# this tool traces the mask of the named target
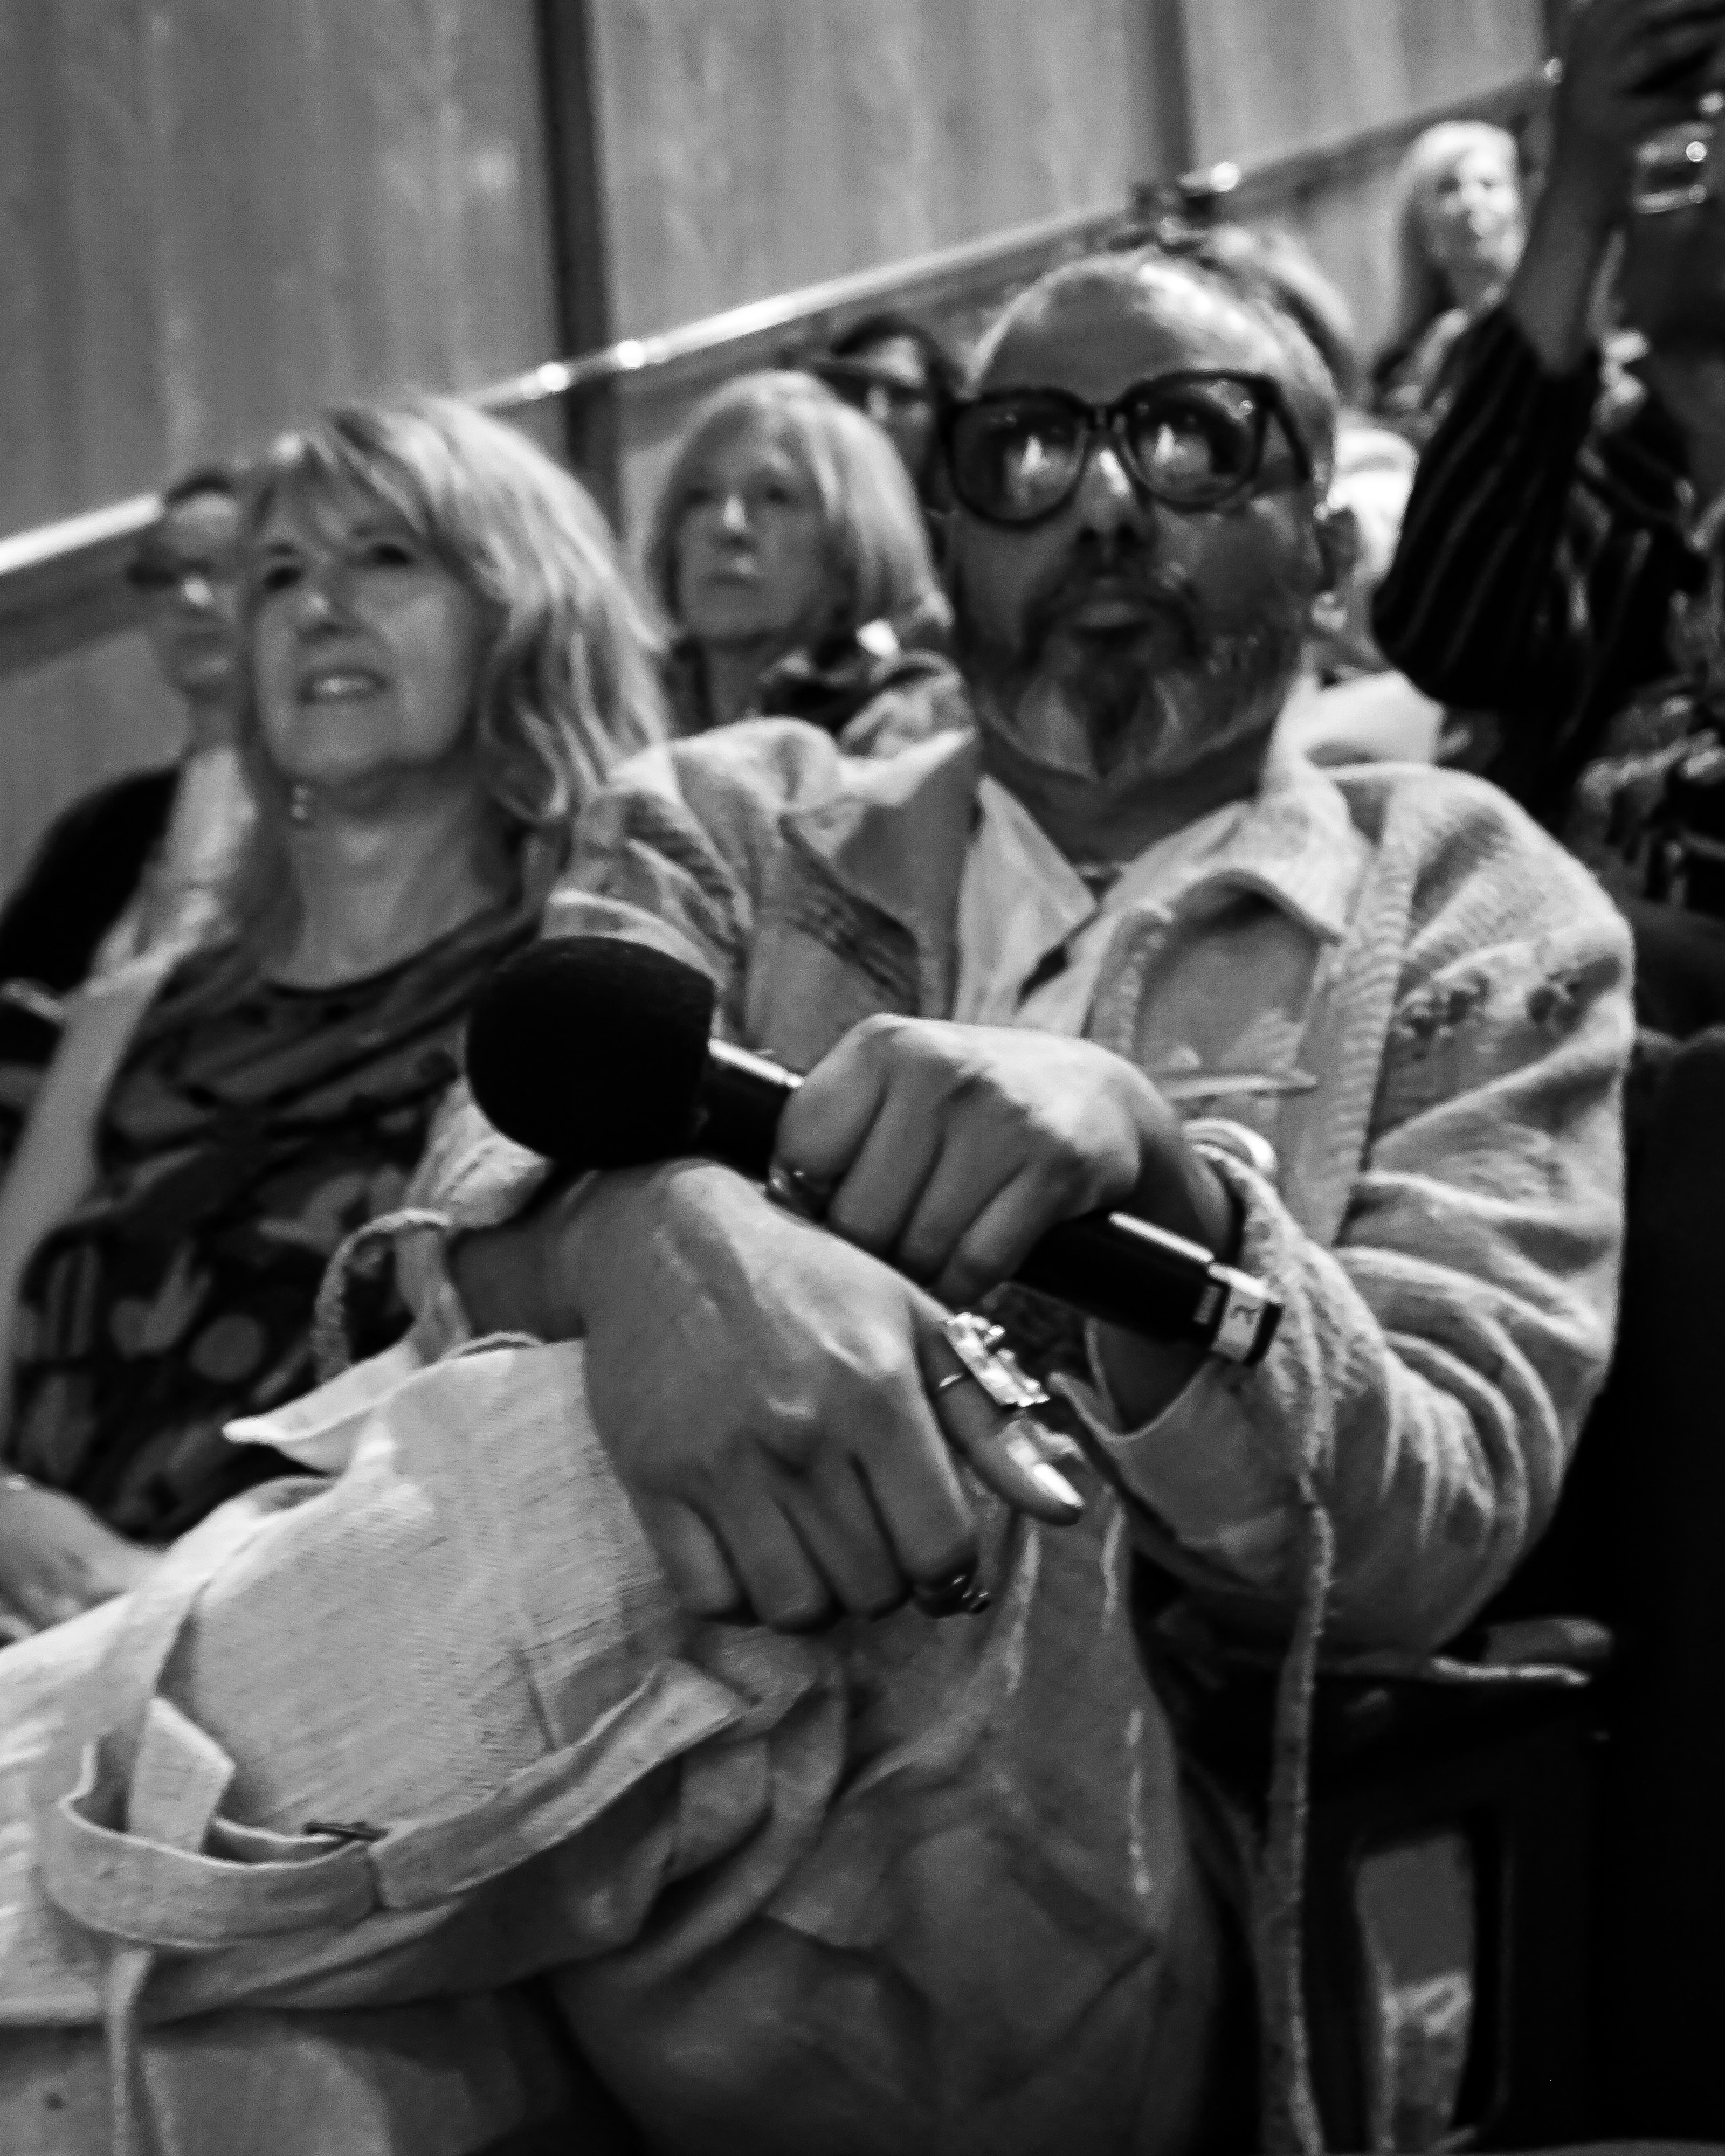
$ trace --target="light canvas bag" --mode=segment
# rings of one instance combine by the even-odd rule
[[[223,1507],[122,1603],[0,1656],[0,1717],[35,1735],[0,1775],[0,2030],[105,2025],[115,2062],[118,2145],[170,2156],[139,2061],[153,2027],[217,2010],[372,2008],[485,1991],[552,1970],[570,2027],[601,2076],[665,2147],[1021,2152],[1060,2148],[1077,2117],[1122,2149],[1175,2147],[1200,2082],[1209,1964],[1179,1829],[1171,1744],[1135,1661],[1121,1517],[1099,1491],[1079,1527],[1052,1534],[990,1514],[995,1607],[981,1620],[934,1623],[913,1612],[812,1641],[684,1620],[587,1418],[580,1348],[485,1342],[425,1370],[403,1353],[352,1372],[256,1431],[345,1468],[335,1482],[279,1482]],[[306,2148],[288,2114],[259,2156]]]

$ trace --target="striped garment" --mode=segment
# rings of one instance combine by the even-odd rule
[[[1480,767],[1550,829],[1562,823],[1577,781],[1615,714],[1651,683],[1674,670],[1666,639],[1672,596],[1700,587],[1703,565],[1686,537],[1692,503],[1681,442],[1669,418],[1651,398],[1600,399],[1603,369],[1596,353],[1563,377],[1548,374],[1511,316],[1494,309],[1470,333],[1456,372],[1453,401],[1423,453],[1394,560],[1373,603],[1373,628],[1385,656],[1427,694],[1455,708],[1492,715],[1497,737]]]

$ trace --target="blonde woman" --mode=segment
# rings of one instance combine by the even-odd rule
[[[1377,407],[1382,414],[1418,433],[1425,424],[1440,385],[1445,362],[1462,331],[1499,297],[1518,260],[1526,234],[1517,145],[1506,130],[1482,122],[1454,121],[1429,128],[1413,143],[1396,177],[1394,221],[1397,281],[1390,328],[1373,369]]]
[[[244,669],[238,730],[259,814],[220,933],[182,960],[110,1045],[100,995],[69,1030],[0,1204],[0,1322],[9,1322],[9,1399],[0,1446],[0,1594],[18,1630],[53,1623],[132,1584],[158,1548],[281,1461],[223,1440],[228,1420],[277,1404],[313,1383],[311,1315],[325,1261],[349,1231],[398,1201],[449,1082],[467,1004],[497,961],[534,934],[542,901],[564,865],[573,815],[619,757],[661,732],[651,648],[598,512],[580,487],[513,430],[451,402],[339,411],[280,442],[264,464],[242,533]]]
[[[758,715],[797,716],[822,726],[853,752],[879,752],[961,721],[957,681],[949,667],[918,646],[941,639],[950,616],[933,568],[916,494],[887,434],[808,375],[781,370],[747,375],[724,387],[696,409],[678,447],[653,514],[645,553],[649,578],[675,635],[665,675],[674,723],[687,734]]]

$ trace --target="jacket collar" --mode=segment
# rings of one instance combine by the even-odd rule
[[[1339,942],[1345,931],[1370,848],[1353,822],[1346,799],[1334,781],[1300,752],[1278,742],[1274,743],[1260,789],[1231,836],[1183,895],[1177,911],[1180,917],[1206,909],[1242,889],[1256,892],[1325,942]]]
[[[959,891],[974,821],[983,755],[979,738],[973,731],[940,735],[890,758],[845,762],[843,788],[808,806],[785,810],[780,825],[788,842],[814,860],[850,896],[898,923],[912,936],[924,960],[926,990],[947,980],[953,963]],[[1333,780],[1296,751],[1274,745],[1260,788],[1231,838],[1180,898],[1178,918],[1211,908],[1241,890],[1254,891],[1327,942],[1341,939],[1369,850]]]

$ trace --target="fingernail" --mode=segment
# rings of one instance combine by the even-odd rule
[[[1008,1439],[1007,1450],[1014,1461],[1045,1495],[1053,1501],[1081,1512],[1083,1507],[1081,1496],[1063,1475],[1043,1458],[1034,1441],[1024,1435],[1014,1435]]]
[[[1081,1513],[1084,1502],[1076,1490],[1060,1472],[1046,1461],[1040,1461],[1030,1470],[1032,1479],[1045,1496]]]

